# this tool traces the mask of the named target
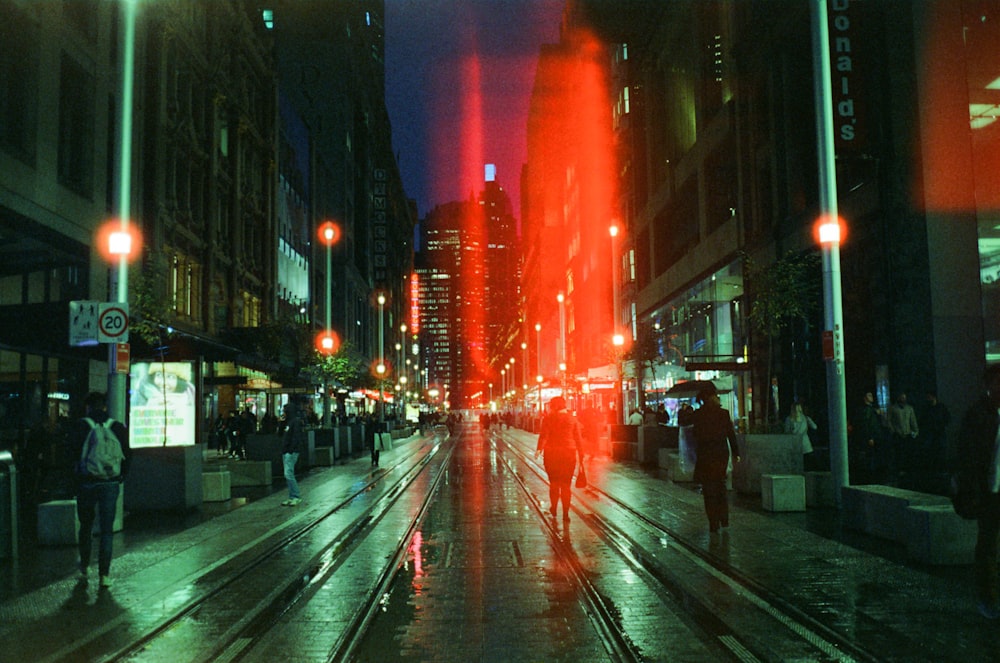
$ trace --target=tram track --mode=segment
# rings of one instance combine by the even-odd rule
[[[335,504],[291,526],[254,541],[195,574],[178,593],[187,595],[187,599],[179,601],[152,623],[142,624],[140,630],[122,620],[112,621],[88,637],[69,644],[42,660],[50,661],[102,660],[114,661],[176,660],[173,643],[178,640],[201,643],[198,651],[185,651],[184,661],[238,661],[254,648],[255,642],[289,609],[329,579],[399,499],[426,473],[447,465],[448,449],[442,455],[443,438],[428,438],[396,463],[370,475]],[[261,585],[262,578],[275,583],[269,587]],[[247,606],[236,612],[226,606]],[[156,605],[156,611],[163,611],[163,605]]]
[[[878,661],[879,657],[814,619],[755,580],[690,542],[676,530],[625,501],[592,484],[584,490],[574,489],[574,511],[584,515],[588,526],[650,583],[670,595],[738,661],[783,660],[787,656],[773,644],[754,636],[745,619],[731,620],[732,613],[751,612],[780,626],[790,642],[798,641],[810,652],[806,660],[827,661]],[[717,603],[697,590],[704,583],[689,581],[695,574],[726,590],[728,595],[745,607],[740,610],[719,611]],[[538,477],[544,479],[544,471],[522,445],[504,434],[497,436],[523,466]],[[775,627],[762,630],[773,637]]]

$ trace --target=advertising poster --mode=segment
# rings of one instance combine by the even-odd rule
[[[131,372],[129,439],[132,448],[163,446],[182,446],[195,444],[195,409],[196,397],[194,383],[193,364],[189,362],[133,362]]]

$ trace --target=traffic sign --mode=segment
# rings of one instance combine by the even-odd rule
[[[97,341],[103,343],[123,343],[128,341],[128,330],[129,324],[128,305],[124,303],[101,303],[99,307],[98,320],[98,330]]]
[[[101,303],[95,300],[78,300],[70,302],[69,311],[69,346],[78,346],[97,345],[97,337],[98,310]]]

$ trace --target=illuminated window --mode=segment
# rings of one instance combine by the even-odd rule
[[[176,254],[172,261],[170,279],[172,306],[178,318],[194,320],[200,320],[201,280],[201,266],[188,258]]]
[[[259,326],[260,320],[261,299],[248,292],[244,291],[242,294],[243,307],[242,316],[242,326],[247,327],[255,327]]]

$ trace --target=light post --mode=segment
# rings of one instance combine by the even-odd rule
[[[618,265],[616,239],[619,229],[615,222],[608,228],[611,239],[611,262],[613,302],[612,321],[612,342],[615,349],[616,374],[617,386],[615,399],[618,412],[616,423],[621,424],[625,422],[622,376],[622,364],[621,355],[624,338],[618,331],[620,308],[620,302]]]
[[[838,213],[829,33],[827,7],[826,0],[814,0],[811,4],[813,39],[814,74],[818,160],[820,218],[817,224],[817,233],[822,252],[824,297],[824,356],[827,361],[828,413],[830,425],[830,461],[836,504],[841,507],[841,489],[849,484],[846,401],[843,342],[843,320],[839,250],[843,230]]]
[[[536,332],[536,372],[538,375],[542,375],[541,366],[541,343],[540,338],[541,324],[537,322],[534,327]]]
[[[501,376],[501,402],[506,393],[507,386],[506,377],[506,372],[507,374],[506,368],[500,370]]]
[[[127,285],[123,289],[122,284],[127,284],[127,273],[129,259],[137,254],[139,239],[138,234],[134,226],[111,221],[101,231],[107,237],[103,240],[98,240],[101,246],[106,248],[109,262],[115,266],[112,273],[117,279],[117,306],[128,315],[127,294]],[[126,378],[125,363],[119,366],[118,352],[121,345],[128,347],[125,343],[127,339],[127,329],[120,342],[108,343],[109,352],[108,359],[109,370],[108,385],[108,412],[112,417],[124,421],[126,412]]]
[[[542,388],[543,376],[540,374],[536,376],[536,380],[538,385],[538,411],[540,417],[542,414]]]
[[[109,242],[108,249],[113,259],[117,256],[117,266],[113,274],[117,303],[127,311],[128,295],[128,261],[134,250],[129,220],[130,216],[132,153],[132,131],[135,53],[135,33],[137,4],[136,0],[129,0],[123,3],[121,98],[121,120],[119,142],[118,220],[120,225],[118,231],[111,234],[118,239]],[[126,423],[126,395],[127,374],[118,370],[118,344],[110,342],[108,359],[109,369],[107,402],[109,416]],[[127,236],[127,244],[119,244]]]
[[[490,409],[492,409],[493,395],[492,389],[494,384],[490,383],[488,384],[489,390],[489,399]]]
[[[611,256],[612,260],[611,264],[612,278],[613,301],[612,322],[612,334],[617,333],[618,323],[620,311],[620,297],[618,280],[619,276],[618,272],[617,257],[616,238],[619,232],[619,228],[616,224],[612,224],[609,229],[609,233],[611,238]]]
[[[325,299],[325,327],[317,342],[317,349],[323,354],[329,356],[336,351],[332,329],[332,247],[339,239],[340,234],[338,226],[330,220],[320,225],[318,232],[320,241],[326,246]],[[323,386],[322,427],[330,427],[330,409],[328,374],[323,370]]]
[[[384,305],[386,301],[386,297],[383,293],[379,293],[377,299],[379,307],[379,342],[378,353],[379,359],[377,367],[380,408],[379,421],[380,421],[379,432],[384,428],[385,418],[385,414],[383,386],[383,381],[386,370],[384,359]]]
[[[624,401],[623,394],[624,388],[622,370],[622,354],[624,342],[623,334],[615,333],[612,338],[612,342],[614,347],[614,352],[616,372],[616,392],[615,399],[618,412],[616,423],[622,424],[625,423],[624,414]]]

